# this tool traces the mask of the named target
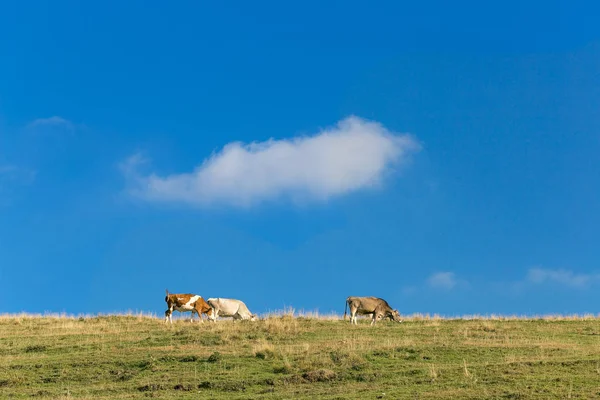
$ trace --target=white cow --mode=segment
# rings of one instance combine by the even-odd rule
[[[242,301],[234,299],[218,298],[209,298],[207,302],[213,310],[212,314],[208,317],[214,321],[220,316],[225,317],[233,317],[234,320],[249,320],[253,321],[257,320],[257,316],[251,313],[246,305]]]

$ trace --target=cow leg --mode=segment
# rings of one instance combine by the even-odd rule
[[[376,312],[373,313],[372,321],[370,325],[373,326],[376,322],[378,319],[382,319],[384,317]]]
[[[358,325],[358,321],[359,309],[357,306],[354,312],[354,324],[357,325]]]
[[[380,319],[380,316],[378,312],[376,311],[374,312],[373,312],[372,316],[372,320],[370,325],[373,326],[376,322],[379,317]]]
[[[172,307],[168,307],[170,308],[165,311],[165,323],[170,322],[172,326],[172,313],[173,311]]]
[[[196,313],[201,323],[203,322],[202,317],[202,313],[200,309],[196,308],[195,309],[195,313]],[[193,316],[194,312],[192,312],[192,316]]]

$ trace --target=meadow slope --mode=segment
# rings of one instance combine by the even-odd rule
[[[285,399],[312,398],[343,399],[446,399],[450,398],[497,399],[600,398],[600,319],[589,317],[523,319],[516,318],[450,319],[412,317],[401,323],[382,322],[371,328],[365,319],[354,327],[341,319],[298,317],[289,314],[272,316],[258,322],[222,320],[215,324],[177,320],[172,327],[165,325],[161,319],[147,316],[45,317],[7,315],[0,317],[0,398],[140,399],[149,397],[164,399],[258,399],[262,398]]]

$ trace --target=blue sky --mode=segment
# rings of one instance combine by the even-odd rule
[[[503,2],[493,6],[477,2],[377,2],[290,2],[112,1],[97,3],[33,1],[0,5],[0,312],[47,312],[89,313],[137,310],[164,312],[164,290],[243,299],[252,311],[260,313],[285,307],[341,313],[347,295],[383,296],[402,313],[482,314],[597,313],[600,302],[600,61],[600,27],[594,19],[600,9],[594,2]]]

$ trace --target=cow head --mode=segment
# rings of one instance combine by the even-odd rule
[[[403,321],[397,309],[394,309],[388,313],[388,318],[389,316],[390,320],[397,322],[403,322]]]
[[[256,321],[258,320],[258,316],[255,314],[251,314],[250,321]]]

